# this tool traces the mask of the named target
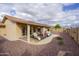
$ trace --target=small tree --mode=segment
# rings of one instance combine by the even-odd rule
[[[56,24],[56,25],[53,27],[57,29],[61,28],[60,24]]]

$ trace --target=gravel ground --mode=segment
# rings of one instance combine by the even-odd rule
[[[8,41],[7,39],[0,37],[0,54],[3,53],[5,53],[1,55],[5,55],[16,56],[57,56],[59,51],[69,51],[70,53],[66,55],[70,56],[74,55],[72,56],[78,56],[79,54],[79,49],[78,45],[74,42],[75,41],[71,39],[68,34],[64,33],[57,33],[61,35],[62,38],[63,36],[64,40],[64,44],[63,45],[59,45],[56,40],[57,39],[53,39],[50,43],[42,45],[36,45],[28,44],[27,42],[19,41],[21,40],[13,41]],[[5,54],[6,53],[8,54]]]

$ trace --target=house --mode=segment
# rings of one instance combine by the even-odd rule
[[[0,24],[0,35],[4,35],[3,34],[5,35],[5,31],[4,30],[5,26],[1,21]]]
[[[42,24],[31,21],[29,21],[22,19],[11,16],[6,15],[6,17],[5,15],[3,19],[1,23],[0,21],[0,35],[8,39],[9,40],[13,41],[14,40],[24,39],[22,38],[26,37],[26,40],[29,41],[30,41],[31,34],[36,31],[41,31],[43,33],[51,27],[45,24]]]

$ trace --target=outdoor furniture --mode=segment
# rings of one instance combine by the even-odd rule
[[[38,35],[35,31],[33,34],[33,37],[39,40],[41,40],[40,36],[38,36]]]
[[[49,31],[45,31],[45,33],[39,32],[35,32],[30,36],[33,38],[38,39],[36,40],[41,40],[45,38],[50,36],[51,34],[51,32]]]

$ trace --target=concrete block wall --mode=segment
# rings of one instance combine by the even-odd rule
[[[71,29],[66,29],[66,33],[68,33],[71,38],[73,38],[74,41],[79,44],[79,28],[69,28]]]
[[[79,45],[79,28],[77,29],[78,31],[78,36],[77,34],[78,38],[78,41],[77,41]]]

